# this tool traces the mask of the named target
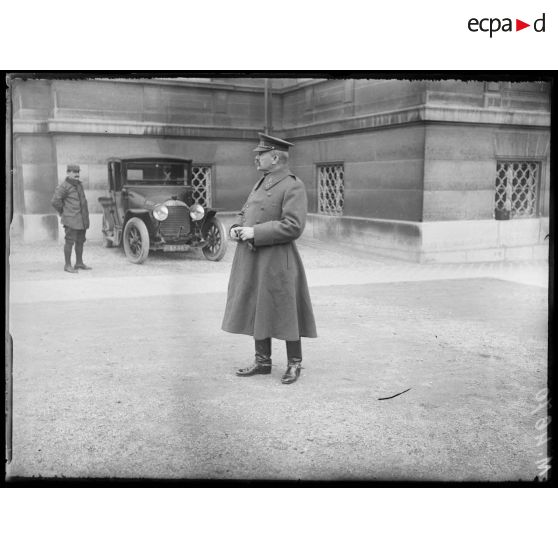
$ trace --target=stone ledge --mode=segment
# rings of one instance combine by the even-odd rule
[[[331,217],[309,213],[306,228],[300,240],[310,244],[314,241],[329,242],[381,256],[410,262],[439,263],[506,261],[547,260],[549,252],[548,241],[540,242],[544,232],[548,230],[548,218],[513,221],[448,221],[427,223],[346,217]],[[10,236],[30,243],[47,240],[54,240],[61,244],[64,242],[64,231],[56,214],[15,214],[10,229]],[[102,241],[102,213],[92,213],[90,217],[91,225],[87,233],[87,240],[97,242]],[[507,227],[509,232],[515,227],[517,232],[532,230],[527,239],[520,234],[506,236],[504,244],[499,233],[501,227]],[[219,212],[219,216],[228,231],[236,219],[236,212]]]
[[[256,142],[258,129],[233,127],[190,125],[170,124],[158,122],[139,122],[124,120],[105,120],[81,117],[73,119],[51,119],[47,120],[31,119],[13,119],[13,134],[44,134],[51,133],[107,135],[134,135],[148,137],[170,136],[175,137],[198,137],[228,140],[243,140]]]
[[[410,107],[373,114],[321,122],[293,127],[285,127],[281,129],[281,133],[291,139],[304,139],[312,137],[350,132],[360,132],[372,129],[416,124],[433,123],[444,123],[456,125],[485,125],[508,126],[521,126],[550,128],[550,113],[541,111],[515,111],[480,108],[422,105]]]
[[[278,127],[277,132],[291,139],[304,139],[317,136],[330,135],[351,132],[360,132],[372,129],[432,122],[448,123],[459,125],[476,125],[523,126],[548,128],[550,124],[550,114],[542,111],[515,111],[478,108],[419,105],[405,108],[367,115],[333,120],[293,127]],[[89,118],[76,114],[76,118],[25,119],[15,117],[13,123],[13,134],[54,133],[134,135],[147,136],[200,137],[228,139],[251,140],[256,139],[257,128],[176,124],[160,122],[139,122],[128,120]]]
[[[38,242],[48,240],[52,240],[64,243],[64,229],[57,214],[51,214],[14,214],[10,228],[10,237],[20,239],[25,243]],[[96,241],[102,241],[102,213],[90,213],[90,227],[87,231],[86,236],[87,240]]]
[[[486,220],[470,221],[411,222],[347,217],[330,217],[322,215],[309,214],[303,239],[311,240],[330,241],[376,254],[406,261],[446,263],[544,259],[548,259],[548,244],[540,240],[548,229],[548,218],[522,219],[507,221]]]

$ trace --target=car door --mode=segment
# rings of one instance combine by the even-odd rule
[[[116,211],[114,213],[114,220],[117,227],[121,228],[123,223],[127,203],[126,196],[122,192],[122,179],[121,170],[122,166],[120,161],[111,161],[109,164],[109,176],[111,196],[113,197],[115,204]]]

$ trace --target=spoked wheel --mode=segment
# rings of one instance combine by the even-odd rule
[[[207,245],[202,248],[205,258],[211,261],[218,261],[223,258],[227,250],[226,237],[226,232],[224,226],[220,220],[214,217],[212,217],[207,223],[204,228],[205,238],[207,241]]]
[[[132,263],[139,264],[143,263],[148,257],[150,244],[149,235],[146,225],[141,219],[134,217],[129,220],[126,224],[123,235],[123,240],[124,250],[127,257]]]

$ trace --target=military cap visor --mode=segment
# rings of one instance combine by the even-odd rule
[[[260,141],[258,145],[254,150],[256,152],[266,152],[272,150],[276,150],[281,151],[288,152],[289,148],[294,145],[290,142],[263,133],[259,133]]]
[[[71,164],[69,165],[67,165],[67,172],[80,172],[80,167],[79,165]]]

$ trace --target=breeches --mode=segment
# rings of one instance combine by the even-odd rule
[[[86,239],[86,233],[85,229],[74,229],[68,226],[64,226],[65,232],[65,243],[71,246],[75,243],[76,244],[81,244],[85,243]]]

